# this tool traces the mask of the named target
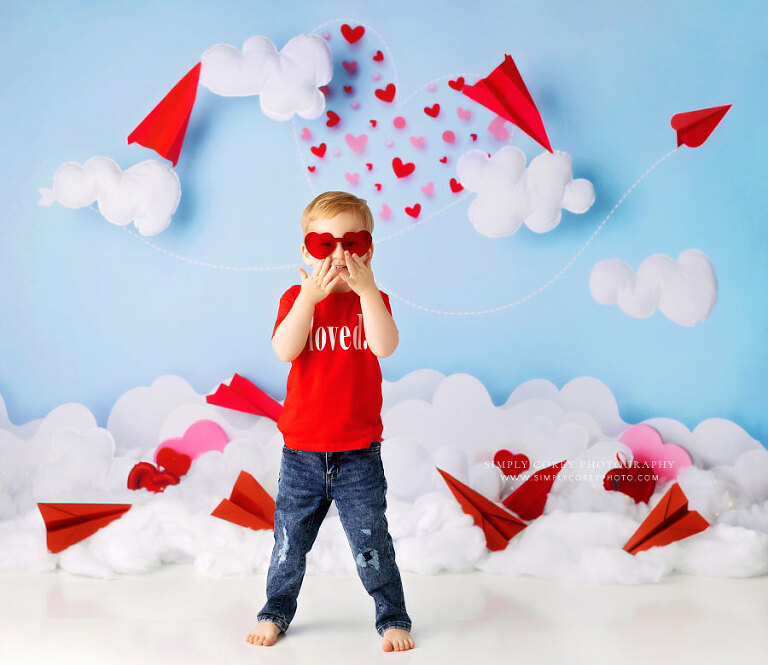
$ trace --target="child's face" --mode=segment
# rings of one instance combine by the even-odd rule
[[[333,218],[316,220],[310,223],[307,232],[324,233],[332,233],[334,237],[341,238],[346,233],[360,231],[365,229],[363,222],[356,217],[353,212],[345,211]],[[345,254],[341,243],[337,242],[330,256],[330,266],[329,271],[343,270],[345,276],[349,275]],[[309,253],[304,243],[301,248],[304,263],[311,266],[315,272],[320,270],[325,259],[318,259]],[[340,277],[331,292],[348,292],[352,289]],[[374,251],[373,243],[369,249],[361,258],[369,265]]]

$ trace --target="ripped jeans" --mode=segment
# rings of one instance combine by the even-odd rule
[[[314,543],[320,526],[334,499],[356,563],[357,572],[365,588],[375,602],[375,627],[380,636],[389,628],[411,629],[411,620],[406,611],[403,588],[385,513],[387,484],[381,458],[381,442],[375,441],[368,448],[332,453],[293,450],[284,444],[275,509],[274,544],[266,583],[267,602],[257,615],[259,621],[266,620],[276,624],[283,632],[287,631],[297,609],[297,599],[306,569],[306,556]]]

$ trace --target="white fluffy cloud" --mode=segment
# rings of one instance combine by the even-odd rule
[[[598,262],[592,269],[589,284],[593,298],[602,305],[618,304],[623,312],[634,318],[645,318],[651,316],[657,308],[674,323],[683,326],[693,326],[707,319],[717,300],[717,283],[713,268],[706,254],[697,249],[687,249],[680,253],[677,260],[667,255],[655,254],[644,259],[636,272],[629,265],[618,259],[608,259]]]
[[[557,227],[560,222],[563,209],[576,213],[585,213],[595,201],[594,186],[586,179],[572,179],[572,157],[563,151],[545,152],[534,158],[526,170],[526,157],[522,150],[515,146],[508,145],[501,148],[489,158],[487,153],[481,150],[471,150],[463,154],[457,164],[457,177],[465,188],[478,194],[469,207],[469,219],[479,233],[496,238],[515,234],[523,223],[536,233],[545,233]]]
[[[229,44],[218,44],[207,50],[201,58],[202,68],[199,82],[216,94],[227,96],[246,96],[259,94],[262,112],[272,120],[287,121],[295,114],[308,119],[318,118],[325,110],[325,97],[318,88],[329,83],[332,77],[332,55],[328,45],[321,36],[308,34],[294,37],[279,52],[272,41],[262,36],[252,36],[244,42],[242,52]]]
[[[147,236],[155,235],[167,228],[178,206],[181,195],[180,181],[174,169],[155,160],[145,160],[123,171],[112,158],[96,156],[87,160],[82,166],[75,162],[65,162],[54,172],[52,189],[39,189],[41,196],[38,205],[50,206],[55,201],[69,208],[82,208],[97,202],[99,212],[110,222],[123,227],[133,221],[140,234]]]
[[[768,573],[768,492],[764,480],[768,464],[768,452],[735,423],[721,419],[704,420],[692,431],[668,417],[644,421],[689,452],[695,461],[677,479],[689,499],[689,507],[700,512],[713,526],[690,538],[632,556],[621,547],[669,487],[658,486],[648,505],[602,488],[602,478],[619,449],[629,452],[617,439],[625,426],[610,388],[594,377],[578,377],[560,388],[543,378],[522,383],[501,406],[495,406],[482,382],[470,375],[418,370],[395,382],[383,381],[384,462],[388,483],[388,520],[402,570],[423,573],[484,571],[593,582],[629,584],[655,582],[676,570],[696,575],[746,577]],[[218,576],[266,573],[274,540],[271,530],[253,531],[210,516],[211,512],[230,492],[241,469],[252,475],[275,497],[283,438],[272,420],[212,406],[181,377],[166,375],[149,386],[134,387],[117,400],[103,429],[86,407],[75,403],[63,404],[42,418],[20,426],[10,423],[0,395],[0,571],[46,571],[58,569],[96,577],[147,573],[169,562],[191,562],[199,573]],[[506,550],[488,553],[483,534],[454,498],[434,466],[438,466],[493,500],[499,500],[539,467],[567,458],[568,464],[555,481],[543,515],[512,540]],[[182,435],[195,420],[214,419],[231,440],[223,452],[211,451],[195,459],[188,474],[161,494],[126,489],[126,476],[136,461],[151,460],[155,447],[166,438]],[[35,503],[40,502],[132,503],[127,514],[55,556],[46,550],[44,524]],[[356,568],[334,503],[307,558],[308,574],[351,574]],[[533,467],[517,478],[504,479],[490,461],[499,447],[527,454]]]

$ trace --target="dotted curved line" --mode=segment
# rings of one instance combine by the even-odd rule
[[[653,170],[670,156],[677,151],[679,147],[675,147],[649,167],[626,191],[589,238],[561,270],[547,282],[529,294],[513,302],[495,308],[473,311],[450,311],[428,308],[408,300],[393,292],[377,281],[377,285],[390,296],[415,308],[420,310],[443,315],[465,316],[487,314],[496,312],[516,306],[534,297],[544,290],[561,277],[576,260],[597,235],[613,214],[640,182]]]

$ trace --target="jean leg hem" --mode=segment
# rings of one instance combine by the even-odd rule
[[[268,621],[273,623],[279,627],[283,632],[286,632],[288,628],[288,624],[283,620],[275,615],[263,614],[259,614],[257,617],[257,621]]]
[[[398,628],[406,630],[410,632],[413,624],[406,622],[389,622],[377,628],[377,632],[382,636],[385,631],[391,628]]]

